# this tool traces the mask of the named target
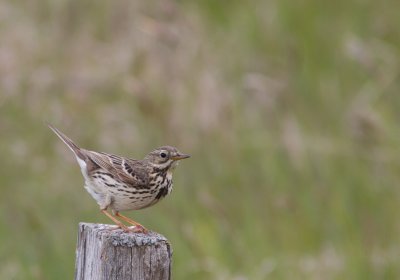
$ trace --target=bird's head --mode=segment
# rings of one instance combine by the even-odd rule
[[[184,154],[180,152],[177,148],[169,146],[164,146],[158,148],[151,152],[146,156],[144,160],[145,160],[154,167],[161,169],[168,168],[172,168],[176,167],[179,161],[180,160],[185,159],[190,157],[190,155]]]

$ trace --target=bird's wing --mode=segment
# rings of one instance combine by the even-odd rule
[[[85,150],[87,156],[91,160],[98,165],[98,166],[111,174],[122,183],[126,184],[130,186],[138,188],[147,186],[149,180],[147,174],[142,166],[138,160],[129,159],[115,155]]]

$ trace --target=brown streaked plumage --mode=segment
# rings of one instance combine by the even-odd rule
[[[181,153],[175,147],[167,146],[160,147],[151,152],[142,160],[131,159],[111,154],[87,150],[79,147],[69,138],[56,128],[49,124],[48,125],[53,131],[72,151],[75,155],[85,181],[85,188],[98,203],[102,212],[115,222],[121,228],[126,231],[131,230],[115,217],[117,217],[135,226],[135,232],[147,232],[147,230],[140,224],[120,214],[119,211],[132,210],[136,210],[148,207],[158,202],[172,191],[172,171],[177,164],[179,160],[190,157],[188,155]],[[113,214],[108,213],[106,209],[111,209]]]

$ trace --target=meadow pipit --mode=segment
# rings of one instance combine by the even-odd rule
[[[165,146],[156,149],[148,154],[144,159],[140,160],[132,159],[106,153],[87,150],[79,147],[70,139],[56,128],[49,124],[49,126],[55,133],[73,152],[81,169],[85,182],[85,188],[97,202],[100,206],[100,210],[121,228],[125,231],[144,232],[148,232],[142,225],[119,213],[119,211],[134,210],[142,209],[153,205],[172,192],[172,170],[177,166],[178,161],[189,157],[189,155],[181,153],[175,147]],[[133,230],[124,225],[118,218],[122,219],[126,222],[135,226]],[[113,214],[107,213],[107,209],[111,209]]]

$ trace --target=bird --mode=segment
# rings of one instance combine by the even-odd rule
[[[143,225],[121,214],[120,211],[137,210],[152,206],[171,193],[173,185],[172,176],[172,172],[178,164],[179,161],[190,157],[190,155],[182,153],[176,148],[171,146],[163,146],[155,149],[146,155],[143,159],[139,160],[106,153],[93,151],[81,148],[63,133],[52,125],[48,123],[48,126],[68,147],[74,154],[79,165],[85,182],[84,187],[98,204],[102,213],[108,217],[121,229],[126,232],[133,232],[148,233],[148,231]],[[121,220],[134,226],[133,228],[125,225]],[[111,209],[111,213],[107,212]]]

